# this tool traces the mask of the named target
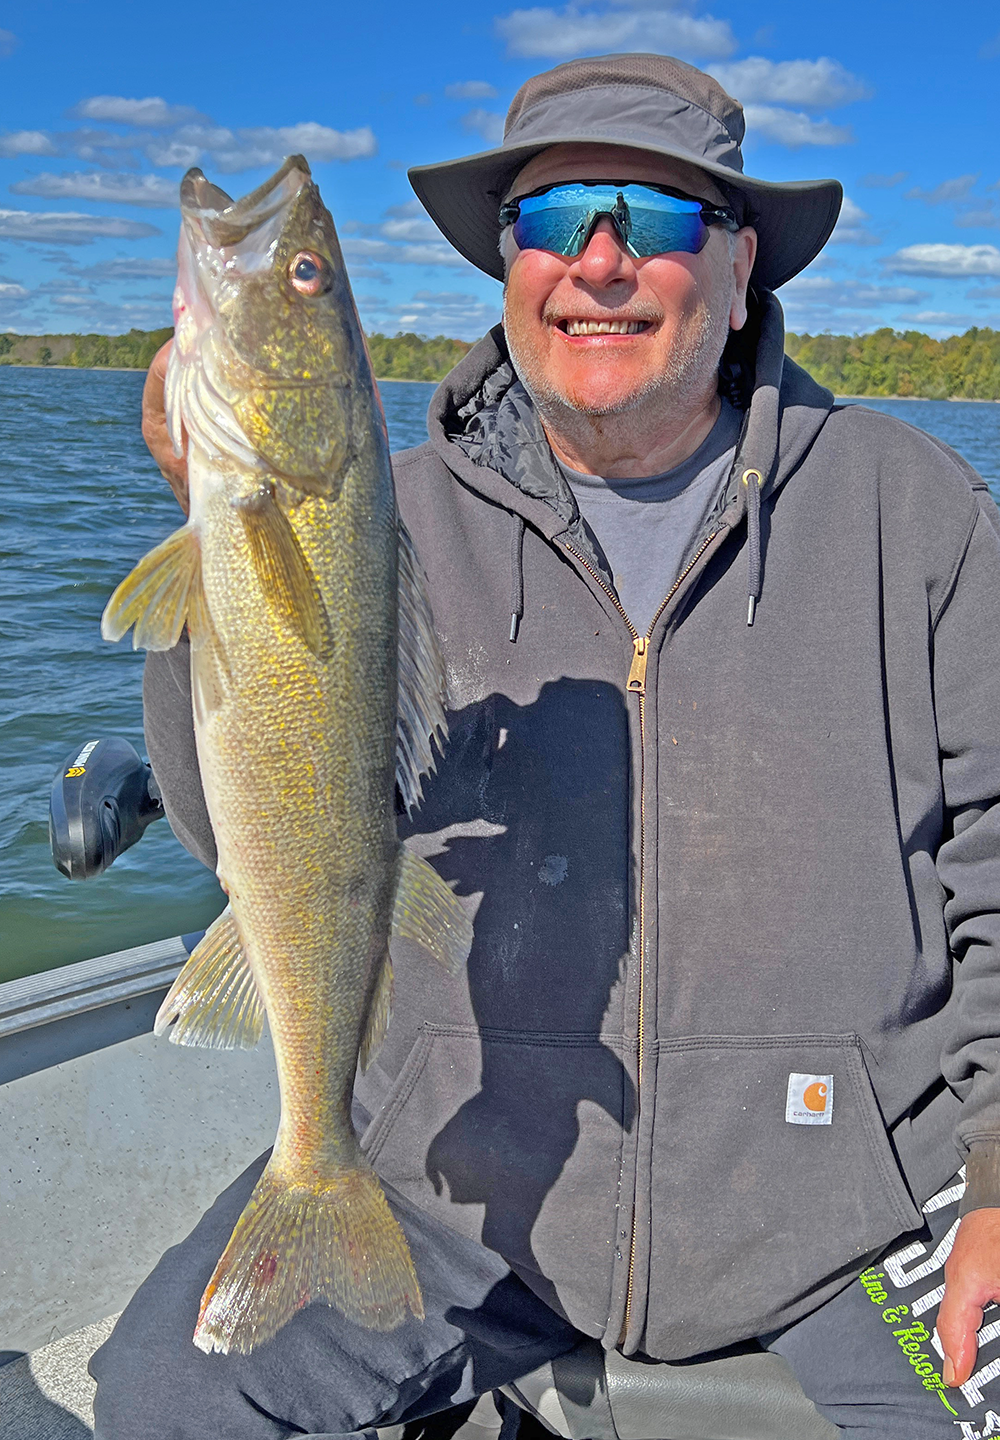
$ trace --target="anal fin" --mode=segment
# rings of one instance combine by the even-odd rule
[[[393,973],[391,958],[386,954],[382,963],[376,983],[359,1052],[359,1062],[363,1073],[367,1068],[382,1045],[391,1015],[393,994]]]
[[[134,625],[133,647],[167,651],[176,645],[186,620],[190,622],[193,645],[202,644],[212,626],[203,595],[200,548],[194,527],[187,523],[144,556],[113,593],[102,616],[101,629],[104,640],[117,641]]]
[[[235,917],[228,905],[196,947],[159,1008],[154,1024],[154,1033],[159,1036],[168,1031],[172,1043],[220,1049],[253,1048],[260,1039],[263,1027],[264,1007],[243,948]]]
[[[426,860],[401,847],[397,868],[397,877],[391,923],[391,936],[413,941],[429,952],[451,974],[456,974],[467,961],[473,939],[473,927],[460,901],[446,883]]]

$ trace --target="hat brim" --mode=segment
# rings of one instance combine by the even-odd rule
[[[497,148],[455,160],[413,167],[407,175],[418,198],[449,242],[471,263],[496,279],[504,279],[503,261],[498,248],[500,233],[499,208],[517,174],[533,156],[559,143],[595,143],[594,135],[560,135]],[[727,189],[743,197],[749,219],[758,235],[758,251],[751,281],[773,291],[804,269],[825,245],[837,221],[843,198],[841,183],[833,179],[793,182],[773,182],[756,179],[679,149],[628,142],[630,148],[690,163],[718,180]]]

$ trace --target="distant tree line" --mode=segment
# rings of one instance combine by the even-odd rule
[[[865,336],[787,334],[786,351],[822,384],[842,395],[1000,400],[1000,331],[977,327],[940,341],[918,331],[899,332],[885,327]],[[92,368],[147,368],[154,353],[173,332],[168,328],[149,332],[133,330],[122,336],[80,335],[23,336],[0,332],[0,365],[58,365]],[[375,374],[380,379],[438,381],[465,356],[472,344],[443,336],[423,337],[410,331],[390,337],[377,332],[367,337]]]
[[[843,395],[1000,400],[1000,331],[975,327],[960,335],[937,341],[919,331],[900,331],[884,328],[863,336],[787,334],[786,352],[834,393]]]
[[[82,335],[21,336],[9,332],[0,334],[0,364],[43,366],[50,365],[89,368],[125,368],[146,369],[157,350],[173,333],[171,328],[147,332],[134,329],[122,336]],[[377,333],[367,337],[375,374],[380,379],[438,381],[469,351],[471,343],[442,336],[431,338],[400,332],[394,338]]]

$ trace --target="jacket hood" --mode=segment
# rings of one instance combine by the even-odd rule
[[[496,326],[455,367],[436,390],[427,413],[430,444],[457,478],[513,513],[523,523],[531,523],[548,537],[565,532],[609,585],[612,579],[584,524],[571,489],[552,453],[534,405],[513,368],[501,324]],[[784,354],[784,315],[776,296],[764,290],[759,302],[752,391],[731,471],[708,523],[710,528],[735,528],[746,518],[748,525],[748,624],[752,624],[755,605],[760,592],[763,562],[759,520],[760,501],[774,495],[799,466],[834,407],[834,396]],[[512,639],[517,635],[519,560],[516,525],[512,546]]]

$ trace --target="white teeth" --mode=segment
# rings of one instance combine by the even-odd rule
[[[566,320],[565,325],[567,335],[574,336],[608,334],[637,334],[646,328],[645,322]]]

